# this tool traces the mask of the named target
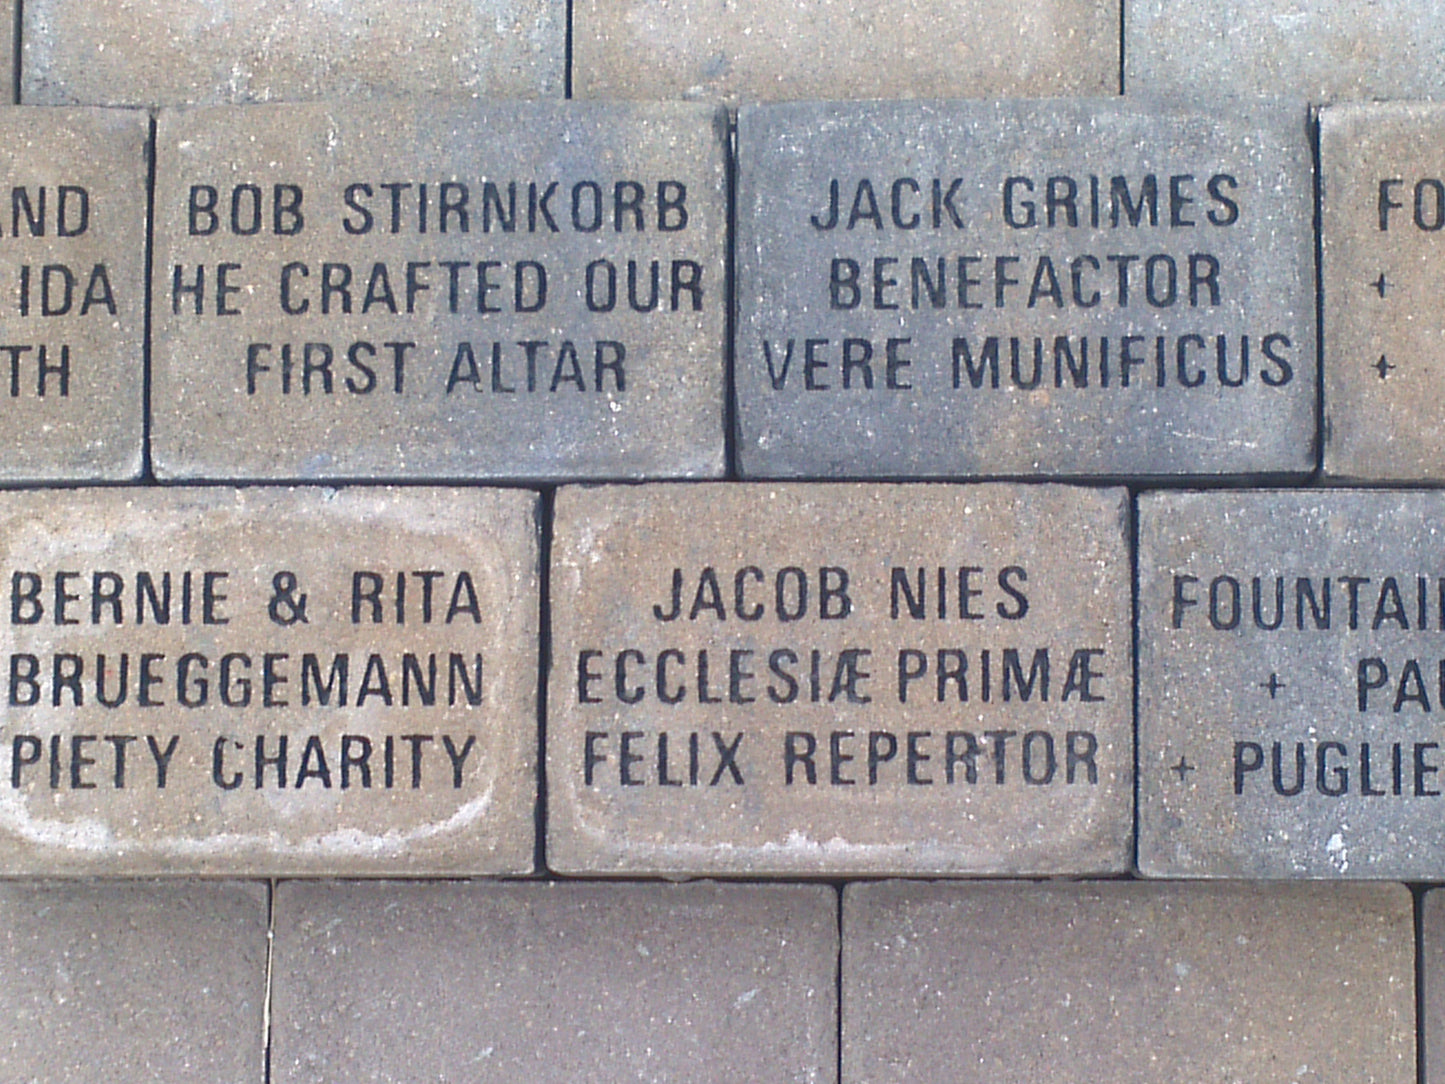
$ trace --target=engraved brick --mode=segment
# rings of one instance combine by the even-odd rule
[[[1119,0],[1033,0],[947,5],[931,0],[848,0],[844,3],[775,4],[765,0],[668,0],[581,0],[574,15],[574,89],[579,97],[664,99],[682,97],[735,101],[859,98],[989,97],[1112,94],[1118,90]]]
[[[553,653],[548,712],[548,855],[554,870],[605,874],[1084,873],[1128,868],[1132,822],[1131,683],[1126,498],[1120,490],[998,486],[731,485],[564,489],[557,495],[552,572]]]
[[[1139,867],[1147,876],[1437,880],[1445,869],[1445,830],[1440,813],[1445,776],[1441,729],[1445,585],[1441,579],[1436,526],[1445,515],[1445,495],[1439,493],[1330,490],[1147,494],[1139,499]]]
[[[1400,885],[1070,885],[882,883],[844,890],[842,1084],[940,1080],[1018,1084],[1105,1080],[1133,1084],[1167,1084],[1180,1080],[1308,1080],[1336,1078],[1410,1084],[1415,1078],[1414,936],[1410,893]]]
[[[726,201],[722,112],[697,104],[489,103],[461,105],[281,106],[163,112],[159,119],[155,246],[154,459],[161,477],[221,479],[503,479],[713,477],[722,475]]]
[[[1420,103],[1335,106],[1321,115],[1322,225],[1322,273],[1324,297],[1324,470],[1331,477],[1375,481],[1445,482],[1445,439],[1437,418],[1441,384],[1437,361],[1445,332],[1438,299],[1438,281],[1445,268],[1445,244],[1437,233],[1445,223],[1445,157],[1439,148],[1445,136],[1445,107]]]
[[[280,0],[151,0],[99,5],[80,0],[29,0],[24,4],[22,101],[37,104],[181,105],[413,96],[561,98],[564,90],[565,0],[436,0],[425,5],[388,3],[384,0],[349,0],[344,4],[298,4]]]
[[[321,1084],[337,1080],[436,1080],[565,1082],[626,1079],[724,1084],[765,1080],[832,1081],[836,1064],[837,907],[832,889],[805,886],[421,885],[283,884],[277,891],[271,1078],[278,1084]]]
[[[758,477],[1110,477],[1301,473],[1311,468],[1316,384],[1311,160],[1303,107],[1257,104],[1227,114],[1174,112],[1114,101],[762,106],[742,111],[739,126],[737,394],[740,468]]]
[[[259,1084],[264,1078],[268,906],[266,885],[231,883],[0,883],[0,1057],[0,1078],[32,1084],[67,1084],[111,1078],[173,1084],[201,1080]]]
[[[7,692],[0,714],[0,870],[12,874],[327,873],[410,874],[529,872],[533,862],[538,618],[536,496],[526,491],[206,488],[0,494],[0,572],[8,593],[1,653]]]
[[[1286,0],[1230,0],[1204,5],[1181,5],[1162,0],[1128,0],[1125,11],[1124,86],[1130,95],[1181,95],[1204,102],[1287,94],[1315,102],[1400,97],[1433,97],[1445,91],[1445,76],[1436,60],[1445,44],[1445,11],[1418,0],[1373,0],[1365,8],[1353,0],[1314,0],[1306,5]]]
[[[0,276],[0,392],[8,420],[0,434],[0,480],[11,482],[128,480],[140,475],[142,460],[146,212],[148,119],[138,112],[94,109],[32,109],[0,108],[0,161],[9,198],[0,215],[0,232],[6,238]]]

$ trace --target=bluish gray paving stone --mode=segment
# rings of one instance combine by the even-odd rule
[[[221,479],[505,479],[715,477],[723,472],[723,423],[726,202],[722,112],[695,104],[418,104],[289,106],[163,111],[159,118],[154,275],[153,454],[159,477]]]
[[[739,124],[737,387],[739,465],[755,477],[1019,476],[1023,477],[1177,476],[1306,471],[1311,467],[1316,385],[1311,159],[1303,106],[1260,103],[1225,114],[1175,112],[1116,101],[764,105],[742,111]]]
[[[849,0],[826,4],[779,4],[766,0],[672,0],[664,5],[647,0],[583,0],[573,15],[573,86],[578,97],[658,99],[684,97],[735,101],[844,98],[997,97],[1112,94],[1118,90],[1119,0],[1025,0],[1017,3],[979,2],[959,6],[931,0]]]
[[[621,1080],[708,1084],[772,1081],[824,1082],[836,1080],[836,897],[830,888],[801,886],[651,885],[282,884],[277,891],[271,1078],[277,1084],[408,1084],[423,1080],[563,1082]]]
[[[1139,506],[1139,868],[1147,876],[1436,880],[1445,877],[1445,731],[1442,727],[1445,544],[1441,536],[1445,494],[1431,492],[1319,490],[1146,494]]]
[[[0,1079],[27,1084],[87,1084],[112,1079],[180,1084],[204,1080],[234,1084],[263,1084],[269,904],[266,885],[225,882],[156,884],[139,882],[0,882]]]
[[[1122,491],[1045,486],[725,484],[560,489],[557,499],[552,557],[552,659],[547,723],[548,863],[556,871],[607,875],[1080,874],[1128,869],[1132,831],[1132,681],[1126,498]]]
[[[1422,103],[1385,103],[1333,107],[1322,112],[1320,124],[1322,184],[1322,268],[1324,312],[1324,467],[1327,477],[1371,481],[1445,482],[1445,440],[1438,418],[1445,373],[1439,361],[1445,326],[1440,313],[1438,282],[1445,269],[1445,249],[1437,232],[1445,222],[1445,106]]]
[[[124,104],[149,106],[420,96],[559,98],[564,94],[566,0],[437,0],[423,5],[382,0],[348,0],[343,4],[300,4],[283,0],[152,0],[99,4],[78,0],[28,0],[24,3],[22,100],[36,104]]]
[[[844,893],[842,1084],[948,1080],[966,1084],[1047,1084],[1106,1079],[1126,1084],[1169,1084],[1181,1080],[1304,1081],[1353,1080],[1406,1084],[1415,1081],[1414,931],[1410,893],[1402,886],[1039,884],[937,885],[897,882],[849,886]]]
[[[235,489],[217,487],[0,493],[0,582],[6,591],[0,637],[0,872],[11,874],[460,874],[532,872],[535,834],[538,634],[538,497],[531,492],[472,489]]]
[[[1317,103],[1354,99],[1435,97],[1445,93],[1445,72],[1437,61],[1445,42],[1445,10],[1427,0],[1312,0],[1309,4],[1286,0],[1231,0],[1205,5],[1171,3],[1167,0],[1128,0],[1125,10],[1124,86],[1127,94],[1184,96],[1202,102],[1245,100],[1262,95],[1293,94]]]
[[[0,260],[0,401],[5,423],[0,429],[0,482],[129,480],[141,474],[144,376],[146,203],[149,124],[145,114],[133,111],[89,109],[33,109],[0,107],[0,167],[7,195],[0,213],[4,255]]]

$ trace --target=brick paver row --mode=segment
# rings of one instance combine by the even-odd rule
[[[446,1079],[543,1081],[630,1077],[684,1081],[1073,1080],[1081,1072],[1146,1083],[1223,1070],[1246,1078],[1287,1069],[1404,1084],[1415,1079],[1415,917],[1404,887],[880,882],[846,886],[664,885],[281,882],[268,893],[265,884],[220,883],[0,883],[0,1008],[13,1026],[0,1051],[0,1072],[21,1081],[92,1080],[105,1070],[161,1081],[223,1078],[231,1082]],[[1439,891],[1424,897],[1425,1004],[1434,1004],[1441,943]]]
[[[1442,334],[1427,295],[1445,193],[1427,152],[1445,117],[1435,106],[1344,106],[1325,111],[1321,127],[1323,235],[1313,234],[1311,145],[1303,106],[1255,105],[1227,117],[1118,100],[751,106],[738,122],[736,240],[728,241],[725,115],[712,107],[662,103],[297,105],[161,110],[152,137],[139,111],[19,109],[6,112],[13,340],[0,346],[10,400],[34,423],[12,428],[4,476],[15,482],[158,480],[285,481],[483,480],[525,482],[724,477],[730,452],[744,478],[1308,479],[1322,457],[1324,479],[1432,483],[1443,471],[1429,411],[1431,343]],[[1323,249],[1324,403],[1319,411],[1313,248]],[[1386,142],[1364,160],[1351,150],[1364,130]],[[528,138],[498,142],[491,133],[521,128]],[[830,130],[849,153],[812,137]]]

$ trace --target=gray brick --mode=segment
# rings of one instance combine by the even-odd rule
[[[835,1079],[837,931],[835,893],[826,887],[381,884],[283,884],[277,889],[272,1066],[275,1084],[327,1084],[339,1080],[384,1084],[429,1080],[561,1082],[623,1080],[710,1084],[767,1080],[823,1083]]]
[[[721,112],[691,104],[492,103],[419,104],[287,106],[164,111],[159,120],[155,240],[154,459],[159,477],[210,479],[618,479],[721,476],[723,469],[725,178]],[[203,267],[203,295],[191,292]],[[227,294],[217,299],[225,264]]]
[[[136,111],[88,109],[33,109],[0,107],[0,166],[7,180],[8,205],[0,219],[6,241],[0,269],[0,389],[10,421],[0,432],[0,482],[124,481],[140,475],[142,463],[146,213],[148,118]]]
[[[1410,895],[1403,886],[1165,885],[1114,883],[1067,885],[987,884],[947,885],[895,882],[847,887],[843,920],[843,1084],[949,1080],[965,1084],[1048,1084],[1100,1079],[1128,1084],[1170,1084],[1182,1080],[1367,1080],[1382,1084],[1415,1082],[1414,938]]]
[[[1445,869],[1445,830],[1439,813],[1445,760],[1434,721],[1441,709],[1439,635],[1444,626],[1436,524],[1445,516],[1445,494],[1431,492],[1318,490],[1148,494],[1139,499],[1139,867],[1144,874],[1161,877],[1439,879]]]
[[[188,1084],[200,1080],[242,1084],[263,1084],[264,1066],[268,907],[266,885],[221,882],[153,884],[141,882],[0,882],[0,1078],[26,1084],[78,1084],[116,1079],[164,1084]]]
[[[737,390],[739,468],[751,477],[1083,477],[1302,474],[1312,468],[1316,384],[1311,160],[1303,106],[1258,103],[1225,113],[1181,112],[1099,99],[1086,102],[781,104],[743,110],[739,123]]]
[[[1437,358],[1445,327],[1439,311],[1438,280],[1445,271],[1445,251],[1437,231],[1445,222],[1445,166],[1438,149],[1445,136],[1445,106],[1420,103],[1333,106],[1321,115],[1322,223],[1322,267],[1325,331],[1324,393],[1325,405],[1324,469],[1333,478],[1437,483],[1445,481],[1445,437],[1438,422],[1439,378]]]
[[[560,98],[564,88],[565,0],[437,0],[426,5],[388,3],[384,0],[349,0],[344,4],[298,4],[282,0],[141,0],[131,3],[92,4],[82,0],[27,0],[24,6],[22,100],[34,104],[180,105],[418,96]]]

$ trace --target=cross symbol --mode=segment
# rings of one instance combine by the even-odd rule
[[[1277,674],[1271,672],[1268,682],[1258,683],[1258,687],[1269,690],[1271,700],[1275,699],[1279,690],[1288,687],[1287,683],[1280,681]]]
[[[1191,771],[1196,770],[1194,765],[1189,764],[1182,754],[1179,761],[1180,762],[1168,769],[1178,774],[1180,783],[1185,782],[1186,774]]]
[[[1377,362],[1372,366],[1379,374],[1379,378],[1383,380],[1387,379],[1388,372],[1398,367],[1388,362],[1386,356],[1382,354]]]
[[[1375,288],[1380,298],[1384,299],[1386,296],[1386,291],[1389,284],[1383,272],[1382,272],[1375,281],[1370,284]]]

